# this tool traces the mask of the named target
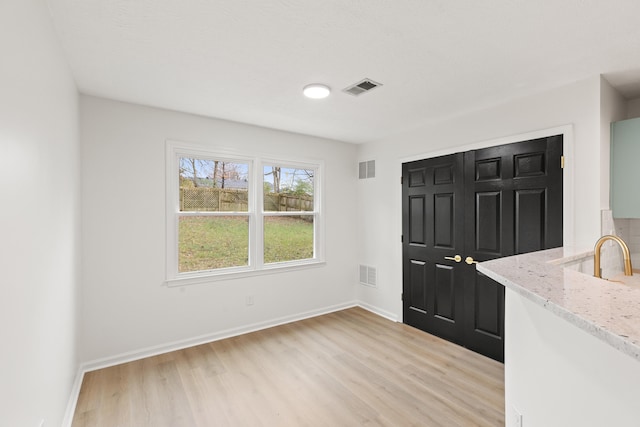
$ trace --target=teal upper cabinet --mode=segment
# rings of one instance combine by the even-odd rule
[[[640,218],[640,191],[639,187],[640,179],[640,118],[633,119],[616,122],[611,124],[611,206],[614,218]]]

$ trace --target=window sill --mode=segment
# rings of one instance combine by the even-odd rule
[[[209,272],[192,274],[165,280],[166,287],[178,287],[227,280],[233,280],[248,277],[259,276],[269,274],[274,274],[320,267],[326,265],[326,261],[314,260],[299,262],[292,264],[276,264],[265,266],[259,270],[237,270],[213,273]]]

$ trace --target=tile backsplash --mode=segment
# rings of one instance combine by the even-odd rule
[[[634,219],[614,219],[616,236],[617,235],[622,238],[628,245],[631,253],[634,254],[640,253],[640,219]]]
[[[602,235],[611,234],[615,235],[623,239],[629,248],[631,254],[634,267],[640,267],[640,219],[613,219],[611,210],[603,210],[601,218]],[[607,242],[602,246],[601,264],[603,277],[609,277],[617,274],[623,270],[623,266],[622,253],[617,244],[611,242]]]

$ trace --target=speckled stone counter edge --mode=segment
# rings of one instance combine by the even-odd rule
[[[640,290],[616,283],[603,280],[575,271],[563,268],[562,264],[579,259],[593,254],[584,250],[580,252],[565,248],[559,248],[498,259],[477,264],[478,271],[497,281],[506,287],[534,302],[622,352],[640,361]]]

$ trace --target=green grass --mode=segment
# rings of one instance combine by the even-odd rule
[[[179,272],[186,272],[198,271],[229,267],[244,266],[248,265],[248,221],[246,217],[217,217],[196,216],[192,217],[181,217],[179,227]],[[264,228],[265,263],[270,263],[313,258],[313,223],[293,217],[266,217]]]
[[[215,217],[181,217],[179,227],[179,272],[197,271],[247,265],[248,261],[248,221],[246,217]]]
[[[265,217],[264,222],[264,263],[271,263],[305,259],[313,258],[313,222],[304,220],[298,217]]]

